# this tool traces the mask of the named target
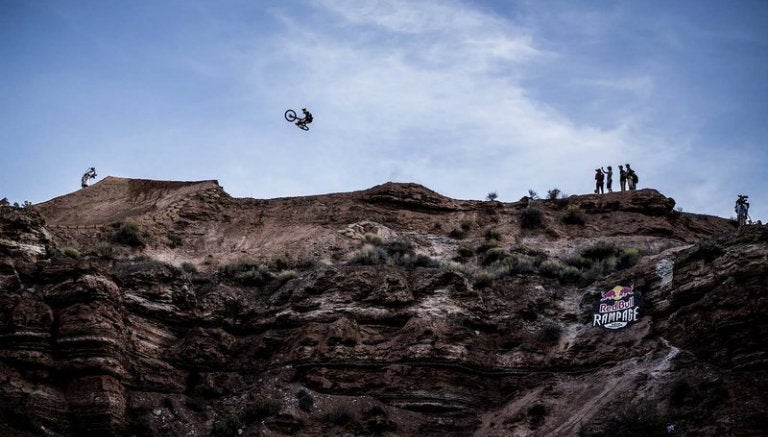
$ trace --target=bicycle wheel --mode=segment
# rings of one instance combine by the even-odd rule
[[[298,118],[296,113],[294,110],[290,109],[285,112],[284,116],[287,121],[292,122],[296,120]]]
[[[299,128],[303,130],[307,131],[309,130],[308,126],[304,125],[298,125]]]

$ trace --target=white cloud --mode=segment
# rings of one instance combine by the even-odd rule
[[[350,187],[363,181],[381,183],[393,177],[418,181],[451,196],[481,198],[491,189],[498,189],[502,199],[517,200],[535,180],[558,187],[572,193],[590,190],[593,168],[627,157],[626,123],[613,130],[577,125],[545,103],[531,99],[522,84],[531,64],[546,56],[537,47],[528,30],[460,3],[387,1],[369,2],[319,1],[323,27],[284,18],[287,35],[302,34],[300,39],[277,36],[267,59],[276,58],[292,68],[279,78],[288,88],[269,80],[261,84],[264,101],[307,102],[316,116],[312,142],[325,153],[325,160],[331,163],[328,178]],[[332,164],[334,159],[344,160],[348,177],[340,176]],[[268,77],[271,64],[259,62],[258,78]]]

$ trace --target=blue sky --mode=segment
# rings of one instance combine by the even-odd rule
[[[0,0],[0,197],[37,203],[78,189],[80,176],[92,165],[103,176],[177,180],[218,179],[227,192],[238,197],[268,198],[360,190],[389,181],[417,182],[452,198],[481,199],[494,190],[502,201],[516,201],[531,189],[543,194],[553,187],[572,195],[592,192],[594,168],[630,162],[640,176],[639,186],[655,188],[674,199],[684,211],[731,217],[736,194],[750,194],[752,219],[768,219],[768,27],[768,1],[638,1],[280,0],[56,1]],[[316,119],[307,133],[283,120],[285,109],[309,107]]]

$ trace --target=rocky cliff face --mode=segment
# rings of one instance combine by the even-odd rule
[[[765,435],[768,429],[766,333],[768,229],[756,225],[737,230],[727,219],[674,212],[674,201],[652,190],[508,203],[452,200],[415,184],[387,184],[360,192],[268,200],[230,198],[216,182],[166,182],[109,178],[91,187],[27,209],[4,207],[0,210],[0,435],[305,436],[564,436],[663,435],[671,422],[679,435]],[[595,308],[616,285],[634,291],[640,308],[637,322],[615,332],[593,326]]]

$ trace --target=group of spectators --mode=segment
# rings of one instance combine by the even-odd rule
[[[595,170],[595,194],[603,194],[606,187],[606,185],[609,192],[613,192],[612,187],[613,170],[611,166],[607,166],[607,170],[600,167]],[[621,191],[631,190],[635,190],[638,181],[638,177],[635,171],[631,168],[629,163],[623,165],[619,165],[620,183]]]

